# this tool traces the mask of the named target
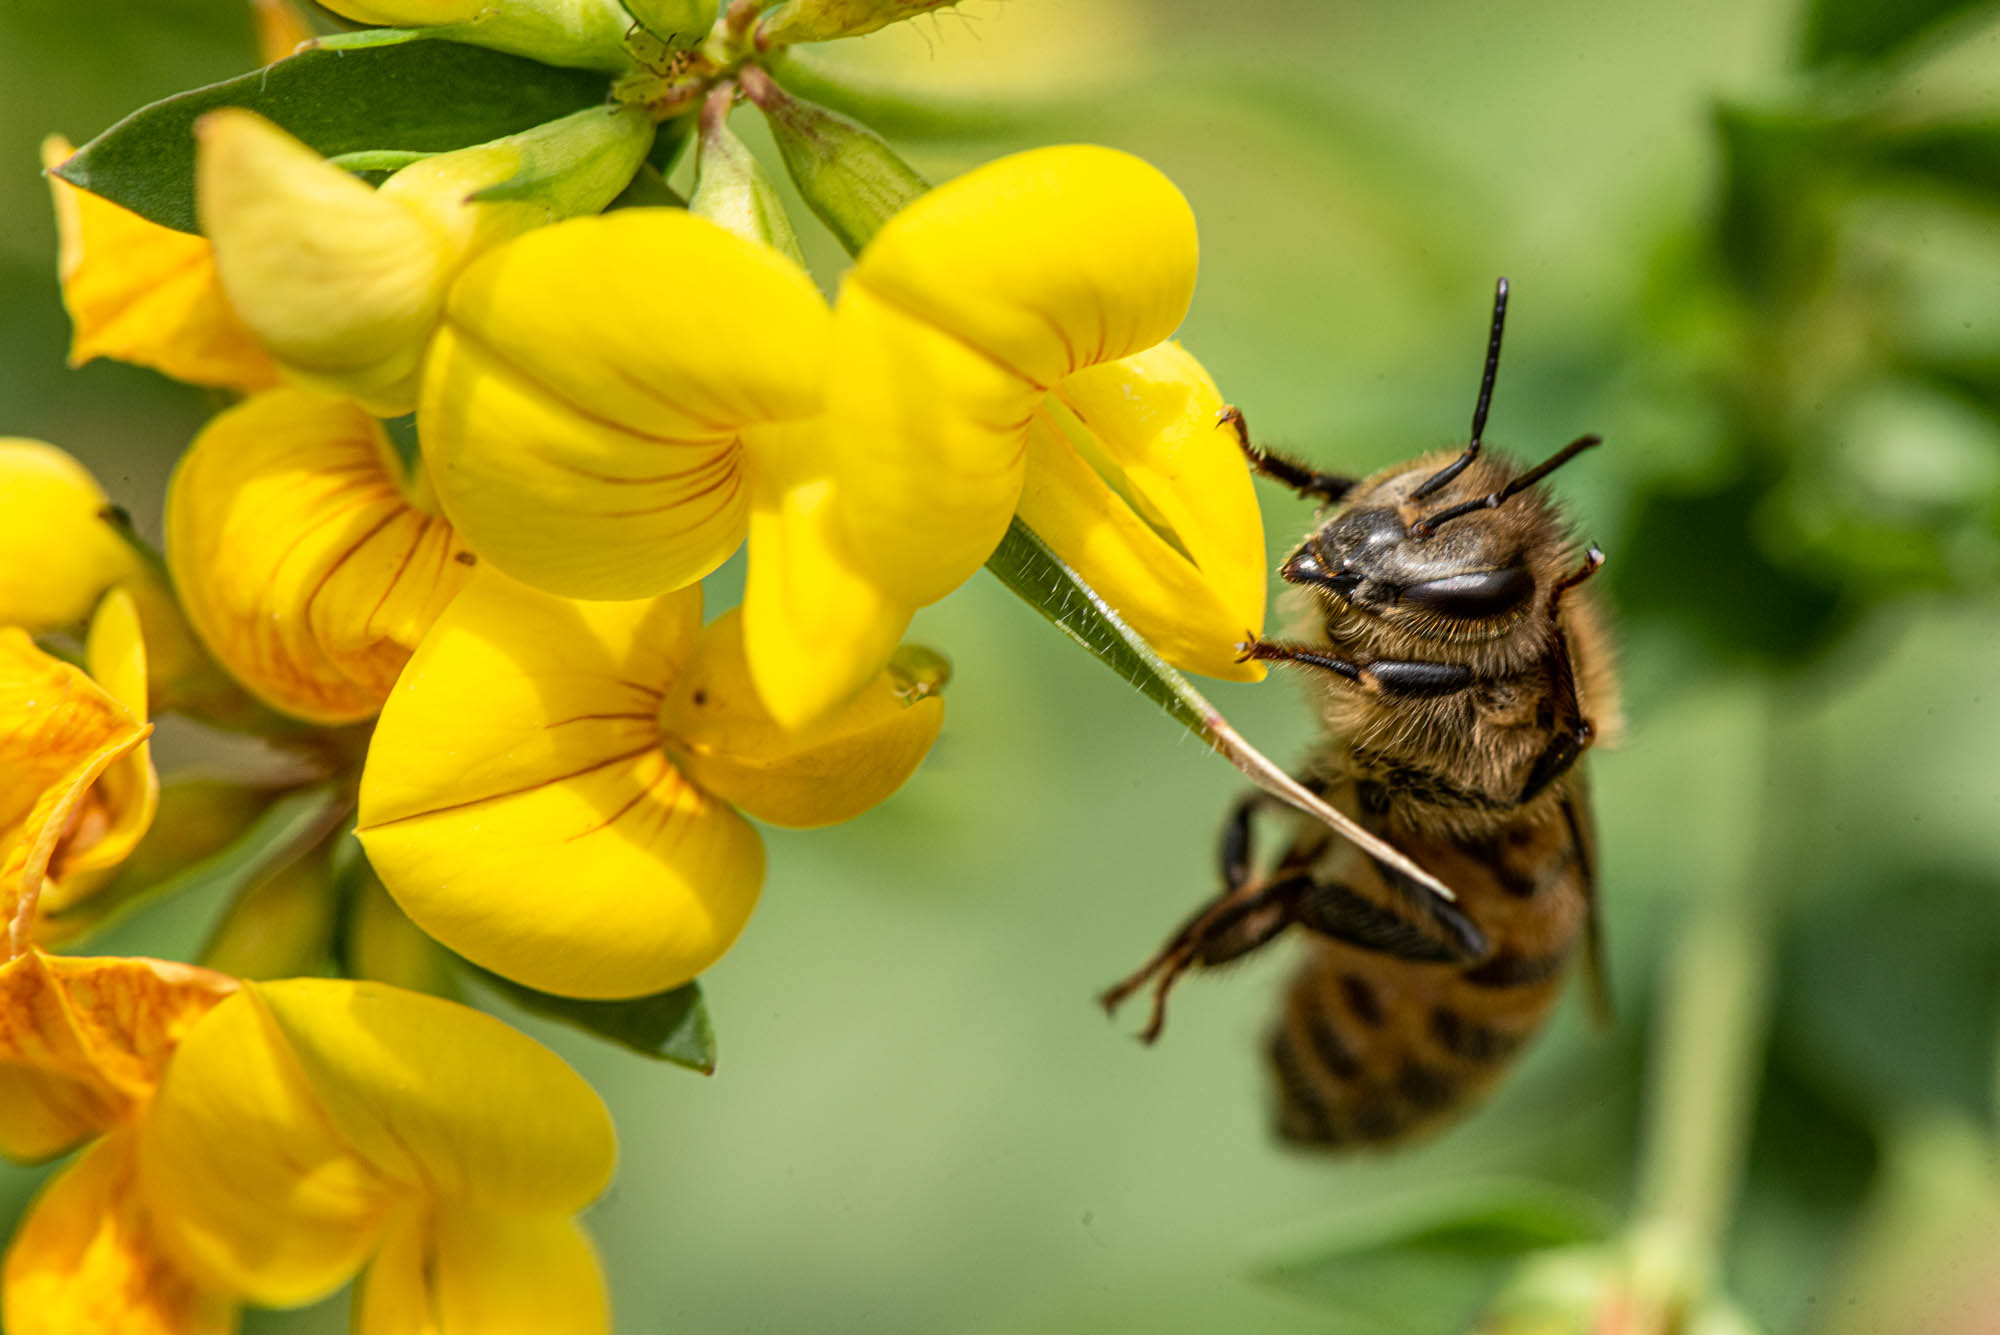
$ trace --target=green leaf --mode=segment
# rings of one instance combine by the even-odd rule
[[[1136,632],[1126,625],[1108,603],[1019,519],[1013,520],[1008,533],[985,565],[1014,593],[1173,718],[1208,743],[1261,788],[1296,809],[1319,820],[1370,855],[1446,899],[1456,898],[1450,890],[1401,852],[1310,793],[1254,747]]]
[[[1602,1239],[1609,1229],[1609,1213],[1594,1199],[1544,1183],[1522,1180],[1491,1180],[1460,1183],[1395,1199],[1374,1209],[1347,1215],[1311,1240],[1294,1244],[1252,1272],[1261,1280],[1339,1308],[1348,1318],[1360,1317],[1368,1328],[1417,1334],[1460,1329],[1487,1298],[1501,1286],[1519,1259],[1531,1253]]]
[[[563,997],[533,989],[466,961],[462,964],[471,975],[524,1010],[583,1030],[642,1055],[707,1074],[713,1074],[716,1063],[714,1029],[697,981],[667,991],[627,1000],[599,1001]]]
[[[325,156],[378,151],[429,153],[452,150],[515,134],[606,100],[609,82],[603,74],[556,68],[495,51],[448,42],[421,41],[349,51],[309,50],[247,75],[163,99],[133,113],[91,141],[55,170],[60,177],[173,229],[196,232],[193,125],[198,117],[221,106],[245,107],[265,116]]]
[[[1872,165],[1917,182],[1939,186],[1991,207],[2000,204],[2000,119],[1977,122],[1932,125],[1876,139],[1869,146]]]
[[[1870,63],[1900,54],[1909,44],[1952,19],[1985,7],[1989,0],[1812,0],[1806,11],[1801,44],[1801,62],[1807,69],[1843,61]]]

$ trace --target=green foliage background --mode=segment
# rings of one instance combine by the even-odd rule
[[[1858,63],[1806,85],[1791,69],[1809,41],[1834,54],[1878,40],[1829,3],[1814,39],[1795,0],[1600,5],[1571,0],[1098,4],[970,0],[959,11],[871,41],[914,78],[1047,43],[1037,62],[1102,71],[1006,116],[963,96],[952,115],[875,120],[933,180],[1031,143],[1096,139],[1151,158],[1189,194],[1203,229],[1203,281],[1184,336],[1264,439],[1356,472],[1459,438],[1473,399],[1493,276],[1507,273],[1516,293],[1490,439],[1533,455],[1591,429],[1609,444],[1559,477],[1583,533],[1606,548],[1626,647],[1630,740],[1594,760],[1619,1027],[1593,1033],[1575,999],[1486,1111],[1425,1147],[1379,1160],[1325,1161],[1280,1151],[1265,1135],[1257,1039],[1288,962],[1277,953],[1183,989],[1160,1047],[1142,1050],[1089,1003],[1211,888],[1211,838],[1234,775],[983,575],[918,625],[957,661],[945,739],[895,802],[844,829],[770,835],[772,878],[752,929],[705,982],[721,1053],[709,1080],[523,1018],[605,1092],[623,1135],[619,1183],[591,1216],[627,1331],[1446,1331],[1504,1271],[1477,1237],[1374,1247],[1486,1179],[1530,1177],[1578,1191],[1608,1221],[1631,1206],[1654,985],[1694,906],[1710,896],[1763,898],[1775,974],[1757,1125],[1723,1279],[1765,1330],[1946,1329],[1910,1311],[1972,1302],[1943,1280],[1897,1280],[1907,1250],[1986,1237],[1988,1303],[2000,1241],[1992,1163],[2000,931],[2000,447],[2000,27],[1978,18],[1913,81]],[[154,0],[138,7],[9,0],[0,20],[0,431],[49,438],[83,457],[154,536],[165,473],[213,403],[144,371],[103,363],[70,372],[36,142],[53,129],[80,142],[139,104],[254,64],[248,21],[236,0]],[[1281,761],[1306,745],[1305,710],[1284,678],[1212,696]],[[94,949],[192,955],[215,904],[184,901],[127,921]],[[1872,109],[1889,104],[1910,124],[1947,114],[1989,124],[1984,141],[1896,140]],[[342,1303],[250,1317],[248,1330],[343,1330]],[[1273,564],[1310,521],[1305,505],[1265,493]],[[1573,1231],[1574,1207],[1501,1194],[1555,1240]],[[18,1212],[42,1172],[5,1169],[0,1210]],[[839,253],[797,210],[809,252],[830,282]]]

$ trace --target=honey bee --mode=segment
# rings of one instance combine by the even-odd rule
[[[1509,287],[1497,284],[1484,370],[1466,447],[1420,456],[1362,479],[1332,475],[1254,445],[1240,412],[1223,412],[1253,469],[1331,508],[1279,570],[1312,614],[1308,640],[1246,640],[1243,655],[1305,671],[1325,733],[1299,780],[1455,889],[1456,901],[1446,901],[1311,822],[1299,824],[1281,855],[1260,868],[1253,823],[1271,799],[1254,793],[1235,804],[1219,841],[1223,892],[1196,912],[1139,971],[1102,994],[1108,1011],[1151,980],[1154,1006],[1143,1040],[1158,1037],[1168,992],[1184,973],[1240,959],[1296,925],[1311,936],[1311,953],[1292,981],[1267,1046],[1281,1137],[1318,1148],[1384,1144],[1436,1126],[1470,1106],[1543,1022],[1581,942],[1600,1016],[1608,1005],[1602,979],[1593,827],[1581,757],[1617,726],[1616,688],[1606,632],[1582,585],[1604,561],[1597,548],[1580,549],[1540,483],[1600,439],[1587,434],[1527,470],[1482,448],[1499,360]]]

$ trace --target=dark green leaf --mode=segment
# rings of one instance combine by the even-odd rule
[[[1594,1199],[1543,1183],[1505,1180],[1464,1183],[1399,1199],[1377,1209],[1345,1217],[1317,1240],[1293,1246],[1285,1256],[1258,1267],[1256,1274],[1265,1281],[1328,1303],[1381,1329],[1422,1333],[1464,1329],[1468,1320],[1528,1253],[1602,1239],[1610,1226],[1608,1212]]]
[[[609,82],[603,74],[555,68],[495,51],[448,42],[423,41],[351,51],[310,50],[236,79],[175,95],[137,111],[95,138],[56,170],[61,177],[169,227],[196,232],[193,123],[206,112],[225,106],[246,107],[268,118],[325,156],[386,150],[427,153],[452,150],[514,134],[606,100]]]
[[[1801,47],[1801,63],[1809,68],[1842,61],[1879,62],[1950,19],[1985,7],[1989,0],[1811,0],[1805,15]]]
[[[573,1026],[648,1057],[669,1062],[706,1074],[713,1074],[716,1059],[713,1027],[697,982],[648,996],[624,1000],[598,1001],[569,998],[538,991],[467,962],[464,967],[477,979],[528,1012]]]
[[[1257,785],[1294,808],[1320,820],[1378,861],[1387,863],[1446,900],[1455,898],[1450,890],[1398,850],[1306,790],[1247,741],[1239,732],[1140,636],[1126,625],[1110,605],[1018,518],[986,564],[1008,589],[1219,753]]]
[[[1935,125],[1876,139],[1869,144],[1870,162],[1899,176],[1948,189],[1990,206],[2000,206],[2000,119],[1982,122]]]

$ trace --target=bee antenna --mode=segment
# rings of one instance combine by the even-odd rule
[[[1426,538],[1444,523],[1477,510],[1494,508],[1535,484],[1581,453],[1601,443],[1601,437],[1591,434],[1579,438],[1497,491],[1422,518],[1410,526],[1409,533],[1412,538]]]
[[[1479,393],[1472,419],[1470,441],[1461,455],[1424,482],[1411,495],[1411,499],[1421,499],[1447,485],[1477,458],[1482,448],[1482,439],[1498,369],[1509,289],[1508,280],[1503,276],[1497,280],[1494,300],[1490,335]]]

